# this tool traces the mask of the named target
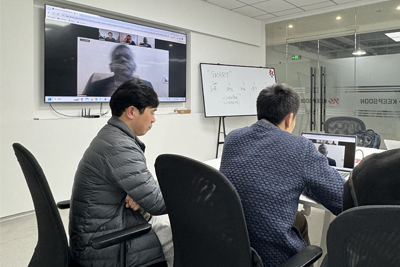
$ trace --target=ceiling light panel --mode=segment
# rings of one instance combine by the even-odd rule
[[[400,42],[400,32],[394,32],[390,33],[385,33],[385,35],[397,42]]]

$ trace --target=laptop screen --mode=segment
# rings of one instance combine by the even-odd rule
[[[323,133],[302,133],[302,136],[312,141],[315,146],[320,153],[325,155],[328,159],[329,165],[333,167],[353,169],[355,164],[356,142],[356,136],[348,135],[338,135]]]

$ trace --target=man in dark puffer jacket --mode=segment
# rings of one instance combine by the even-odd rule
[[[154,114],[159,103],[157,95],[153,89],[143,84],[137,84],[132,81],[128,81],[121,85],[112,96],[110,102],[112,117],[108,122],[99,132],[83,155],[76,172],[72,193],[71,202],[69,231],[72,256],[81,266],[120,266],[118,261],[119,249],[118,245],[98,250],[93,249],[90,245],[91,239],[120,229],[145,223],[150,220],[151,215],[159,215],[166,214],[166,208],[159,186],[147,168],[144,154],[145,146],[138,138],[149,131],[155,121]],[[127,266],[148,266],[165,260],[161,244],[155,232],[152,230],[147,234],[127,243],[126,256]],[[135,208],[128,203],[134,203],[140,205]],[[170,241],[172,249],[172,236]]]

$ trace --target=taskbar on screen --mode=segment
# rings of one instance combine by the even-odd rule
[[[85,97],[80,96],[70,97],[48,96],[45,97],[45,102],[48,103],[70,103],[74,102],[89,103],[89,102],[96,103],[105,103],[110,101],[110,97],[89,97],[83,96]]]
[[[70,103],[74,102],[85,103],[105,103],[109,102],[111,97],[98,97],[92,96],[94,97],[82,96],[68,97],[50,96],[46,96],[45,99],[45,103]],[[185,102],[187,98],[183,97],[160,97],[159,100],[161,102]]]

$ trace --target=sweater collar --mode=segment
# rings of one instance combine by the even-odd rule
[[[132,131],[128,126],[117,117],[112,116],[108,121],[108,124],[118,128],[136,141],[144,153],[146,147],[144,143],[139,140],[139,139]]]
[[[281,129],[275,125],[267,120],[265,119],[261,119],[257,121],[256,124],[266,128],[270,130],[277,129]]]

